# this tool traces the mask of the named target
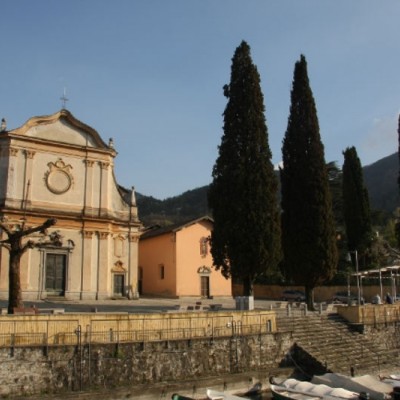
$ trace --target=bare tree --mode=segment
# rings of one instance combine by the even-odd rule
[[[48,219],[42,224],[35,227],[25,228],[25,221],[16,227],[12,228],[3,217],[0,223],[0,227],[7,236],[8,238],[0,241],[0,246],[6,248],[9,252],[9,290],[8,311],[9,315],[14,313],[14,308],[19,308],[23,307],[22,295],[20,279],[20,261],[23,254],[29,249],[42,246],[45,244],[60,244],[60,235],[50,235],[48,242],[28,240],[27,242],[23,243],[24,238],[38,232],[47,235],[47,229],[56,224],[57,220],[55,219]]]

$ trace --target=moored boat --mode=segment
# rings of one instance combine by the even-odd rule
[[[379,377],[381,381],[390,385],[393,387],[400,387],[400,375],[392,374],[385,376],[381,376]]]
[[[181,395],[177,394],[179,393],[175,393],[171,396],[171,400],[194,400],[193,398]]]
[[[211,389],[207,389],[206,394],[207,392],[207,398],[210,400],[241,400],[246,399],[245,397],[241,397],[231,394],[224,392],[216,391]]]
[[[339,387],[360,393],[363,392],[368,393],[370,400],[383,400],[391,398],[393,387],[387,383],[381,381],[375,377],[370,375],[364,375],[353,377],[337,373],[325,373],[327,374],[315,376],[312,378],[312,382],[318,384],[324,384],[329,386],[338,388]]]
[[[360,399],[360,394],[341,388],[334,388],[321,384],[314,384],[310,382],[302,381],[290,378],[279,384],[271,383],[271,391],[272,395],[275,400],[356,400]]]

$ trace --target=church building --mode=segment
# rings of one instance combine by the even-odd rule
[[[107,145],[95,130],[78,120],[66,108],[52,115],[33,117],[17,129],[7,130],[3,120],[0,135],[0,218],[10,231],[26,229],[40,225],[50,218],[55,218],[58,222],[48,229],[48,234],[57,235],[57,242],[46,240],[44,233],[36,233],[24,239],[33,241],[36,245],[24,253],[21,259],[21,287],[23,300],[45,299],[57,296],[67,299],[104,299],[116,297],[135,298],[138,294],[138,242],[141,225],[138,216],[134,190],[127,190],[117,184],[114,174],[114,159],[117,155],[111,138]],[[9,252],[5,247],[0,247],[0,299],[8,299]],[[6,233],[2,231],[1,240],[7,239]]]
[[[153,229],[149,229],[141,235],[139,245],[139,289],[141,294],[175,298],[188,297],[214,298],[219,297],[232,297],[232,280],[224,278],[221,273],[213,268],[213,261],[210,249],[209,240],[213,227],[213,219],[207,216],[170,226]]]

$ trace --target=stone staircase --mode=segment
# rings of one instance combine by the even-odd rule
[[[290,354],[295,365],[301,370],[307,371],[307,374],[321,374],[327,372],[361,375],[366,373],[375,374],[389,372],[393,373],[400,370],[399,350],[388,350],[383,343],[376,343],[357,331],[336,313],[323,313],[309,312],[305,315],[304,311],[295,313],[289,316],[286,310],[280,310],[277,314],[277,321],[278,331],[289,333],[293,344]]]

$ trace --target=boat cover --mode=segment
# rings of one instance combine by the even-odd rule
[[[394,388],[390,385],[381,381],[373,376],[369,375],[365,375],[357,377],[350,377],[345,375],[333,373],[327,373],[321,376],[315,376],[312,378],[312,382],[318,384],[325,384],[332,387],[342,388],[359,393],[364,392],[369,393],[370,400],[383,400],[389,398],[390,392],[391,394]]]
[[[352,399],[359,398],[357,394],[351,391],[345,389],[339,388],[334,388],[330,386],[323,384],[317,384],[305,381],[299,381],[293,378],[285,380],[281,385],[287,389],[295,390],[304,393],[314,394],[321,397],[328,396],[332,396],[339,397],[345,399]]]
[[[394,388],[396,388],[400,387],[400,375],[392,374],[387,377],[386,376],[382,376],[380,377],[381,381],[390,385]]]

